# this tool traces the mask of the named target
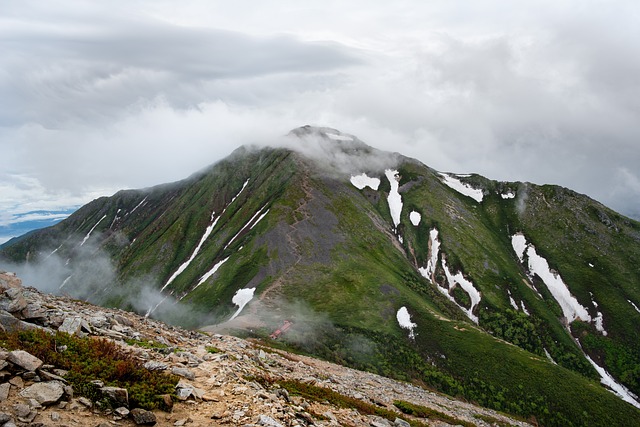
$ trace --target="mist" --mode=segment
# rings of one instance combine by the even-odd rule
[[[219,321],[215,313],[205,313],[179,301],[171,295],[162,293],[157,287],[157,281],[151,276],[141,276],[123,282],[118,279],[117,270],[110,257],[104,250],[91,242],[101,240],[95,235],[86,244],[74,246],[72,258],[63,257],[54,249],[42,252],[36,259],[21,263],[13,263],[0,259],[0,269],[16,273],[25,286],[31,286],[42,292],[78,299],[100,306],[117,307],[143,315],[150,313],[150,317],[169,324],[192,328]]]

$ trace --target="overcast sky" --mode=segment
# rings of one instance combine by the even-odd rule
[[[211,1],[45,1],[1,0],[0,5],[0,227],[16,220],[18,214],[39,210],[61,210],[125,188],[140,188],[183,178],[224,157],[241,144],[270,141],[304,124],[328,126],[353,134],[376,148],[401,152],[439,170],[461,173],[476,172],[493,179],[558,184],[588,195],[625,214],[640,218],[640,4],[637,0],[437,1],[279,1],[259,0]]]

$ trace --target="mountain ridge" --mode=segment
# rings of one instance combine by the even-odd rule
[[[550,399],[572,400],[570,385],[555,393],[547,382],[560,377],[591,391],[582,381],[601,380],[599,369],[605,368],[632,393],[640,390],[640,361],[637,341],[640,272],[635,261],[640,259],[640,223],[624,217],[585,196],[560,187],[492,181],[478,175],[443,174],[401,154],[381,152],[336,129],[303,127],[293,133],[290,145],[299,148],[242,148],[226,159],[176,183],[140,191],[129,190],[91,203],[57,226],[2,247],[1,255],[14,260],[68,258],[71,265],[57,281],[84,291],[83,297],[200,326],[223,321],[238,313],[230,327],[235,333],[268,336],[285,318],[293,319],[295,326],[288,338],[291,348],[381,373],[424,381],[436,388],[495,408],[538,418],[547,425],[565,425],[570,418],[586,424],[601,410],[583,410],[591,400],[598,408],[619,406],[604,395],[580,396],[582,403],[551,403]],[[80,275],[82,259],[102,262],[91,274]],[[531,381],[526,375],[536,375],[532,392],[517,388]],[[496,371],[491,368],[499,359],[514,364]],[[581,317],[564,310],[566,303],[580,308]],[[505,341],[527,351],[527,356],[500,343]],[[402,358],[384,347],[402,348]],[[526,241],[516,248],[514,242],[520,234]]]

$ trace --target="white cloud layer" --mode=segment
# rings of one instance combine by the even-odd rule
[[[587,194],[625,214],[640,217],[640,48],[639,3],[630,1],[525,1],[514,3],[491,1],[376,2],[186,1],[43,2],[10,0],[3,2],[0,29],[0,216],[79,205],[122,188],[138,188],[180,179],[224,157],[242,143],[266,143],[303,124],[327,125],[355,135],[372,146],[412,156],[439,170],[462,173],[476,172],[494,179],[559,184]]]

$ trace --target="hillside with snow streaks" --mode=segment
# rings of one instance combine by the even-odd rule
[[[481,300],[481,294],[474,286],[472,282],[465,278],[461,271],[453,275],[447,266],[444,256],[441,261],[448,283],[447,295],[451,298],[454,303],[459,306],[474,323],[478,324],[478,318],[473,312]],[[453,299],[451,293],[457,284],[469,295],[471,302],[470,308],[466,308]],[[446,288],[438,287],[441,291]]]
[[[429,239],[429,258],[427,261],[427,267],[421,267],[418,269],[421,275],[431,282],[432,284],[436,282],[434,277],[439,257],[439,252],[441,244],[438,238],[438,230],[434,228],[430,230]]]
[[[473,199],[480,203],[483,199],[483,190],[474,188],[468,184],[461,182],[459,179],[455,178],[449,174],[441,173],[440,172],[440,176],[444,179],[441,181],[449,187],[464,195]]]
[[[96,228],[107,216],[106,213],[105,215],[101,217],[101,218],[89,231],[83,239],[79,246],[83,246],[87,241],[90,237],[93,232]]]
[[[180,274],[186,270],[186,269],[196,257],[200,251],[203,245],[210,235],[215,227],[221,216],[215,217],[215,210],[211,215],[211,223],[207,227],[198,244],[188,260],[183,263],[179,267],[172,275],[161,289],[162,291],[177,278]]]
[[[210,277],[214,275],[217,271],[229,258],[230,257],[228,257],[224,259],[215,264],[209,271],[202,276],[196,285],[192,290],[193,291],[194,290],[207,281]]]
[[[224,249],[227,249],[236,239],[240,234],[248,228],[251,229],[259,222],[264,218],[269,211],[269,208],[264,212],[262,211],[266,208],[266,204],[256,212],[252,217],[232,238],[225,246]]]

